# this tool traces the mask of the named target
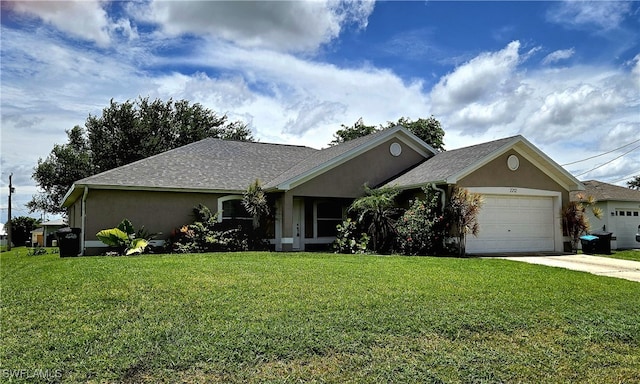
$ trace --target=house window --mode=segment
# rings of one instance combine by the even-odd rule
[[[634,211],[633,214],[634,217],[638,217],[639,216],[639,212],[638,211]]]
[[[342,223],[343,219],[343,209],[342,204],[338,201],[320,201],[316,203],[317,237],[333,237],[337,235],[337,231],[336,226]]]
[[[244,222],[253,220],[252,216],[246,211],[242,204],[242,196],[238,195],[231,196],[227,196],[223,197],[218,200],[218,207],[219,221],[242,221]]]

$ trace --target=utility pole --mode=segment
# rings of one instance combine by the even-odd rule
[[[11,250],[12,236],[12,214],[11,210],[12,202],[12,195],[15,191],[15,190],[12,185],[12,179],[13,173],[11,173],[9,177],[9,183],[8,206],[8,211],[7,234],[7,250],[9,251]]]

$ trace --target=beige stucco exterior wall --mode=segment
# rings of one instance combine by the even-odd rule
[[[85,241],[97,241],[95,234],[103,229],[116,227],[125,218],[129,219],[137,230],[142,226],[151,233],[163,233],[156,238],[165,240],[169,237],[173,229],[185,224],[193,223],[193,207],[199,204],[203,204],[210,208],[213,212],[217,212],[217,200],[220,195],[203,193],[177,192],[128,191],[118,190],[94,190],[89,190],[86,202],[87,208],[87,213],[85,233]],[[81,227],[80,219],[73,222],[76,227]],[[95,251],[88,250],[87,254],[95,254]]]
[[[382,144],[311,180],[293,189],[293,194],[297,196],[324,197],[354,198],[362,196],[364,183],[374,187],[382,183],[425,160],[423,156],[396,139],[390,139]],[[402,145],[402,153],[396,157],[392,155],[389,150],[390,145],[395,142]]]
[[[67,211],[68,219],[68,223],[69,227],[73,227],[80,228],[82,225],[81,219],[82,215],[81,208],[81,198],[75,201],[73,205],[69,207]]]
[[[472,187],[510,187],[525,188],[550,191],[557,191],[562,193],[562,203],[563,205],[569,202],[569,192],[517,152],[512,150],[500,156],[474,172],[458,181],[458,186],[467,188]],[[519,168],[515,171],[511,171],[507,165],[507,159],[512,154],[518,156],[520,161]]]

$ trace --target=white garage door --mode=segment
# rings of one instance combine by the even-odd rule
[[[616,221],[615,223],[614,235],[617,239],[617,248],[640,248],[640,243],[635,241],[635,236],[638,231],[638,226],[640,226],[640,210],[636,209],[624,209],[620,208],[616,210],[616,216],[611,218]]]
[[[484,195],[484,204],[479,216],[480,233],[477,238],[472,235],[467,236],[467,253],[486,253],[503,252],[554,251],[554,222],[553,201],[552,197],[521,196]]]

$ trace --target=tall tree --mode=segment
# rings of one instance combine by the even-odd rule
[[[32,238],[30,232],[36,228],[40,221],[31,217],[23,216],[11,218],[12,238],[12,242],[17,246],[22,246],[26,244],[24,243]]]
[[[341,124],[342,128],[337,131],[334,135],[334,139],[328,144],[332,146],[351,140],[368,135],[377,131],[379,129],[375,126],[368,126],[364,124],[362,117],[357,120],[353,126],[348,126]]]
[[[406,128],[418,137],[437,150],[444,151],[444,141],[443,141],[445,133],[440,123],[433,115],[428,118],[420,118],[414,121],[406,117],[402,117],[396,122],[387,122],[387,129],[399,125],[400,125]]]
[[[638,176],[634,176],[633,179],[627,182],[627,186],[632,189],[640,190],[640,175],[636,175]]]
[[[43,192],[35,196],[27,205],[31,212],[38,210],[53,213],[59,213],[63,211],[60,207],[62,199],[74,181],[209,137],[246,141],[254,140],[250,130],[243,122],[229,122],[226,115],[221,116],[199,104],[191,104],[185,100],[164,102],[158,99],[153,101],[141,97],[133,101],[129,100],[121,103],[111,100],[109,106],[104,108],[100,116],[89,115],[85,123],[85,129],[78,126],[67,132],[69,143],[61,145],[56,144],[46,160],[39,159],[32,176]]]
[[[93,166],[91,160],[91,152],[86,139],[84,130],[78,125],[70,130],[66,131],[69,143],[61,145],[56,144],[49,155],[45,160],[39,159],[38,164],[35,168],[32,177],[44,193],[35,196],[26,206],[31,212],[40,211],[52,213],[61,213],[60,202],[74,181],[93,175]]]
[[[414,121],[406,117],[402,117],[395,122],[390,121],[384,126],[377,127],[375,126],[368,126],[363,123],[362,117],[352,126],[341,125],[341,128],[333,135],[334,139],[328,144],[331,146],[371,134],[383,129],[391,128],[400,125],[406,128],[415,135],[437,150],[444,151],[444,137],[445,133],[439,121],[431,115],[428,119],[420,118]]]
[[[229,122],[226,115],[221,116],[197,103],[192,105],[186,100],[164,102],[160,100],[151,101],[147,98],[140,98],[134,101],[129,100],[123,103],[118,103],[111,100],[109,106],[104,108],[101,116],[89,116],[85,124],[96,170],[103,171],[127,164],[168,150],[210,137],[248,141],[254,139],[249,129],[242,122]]]

